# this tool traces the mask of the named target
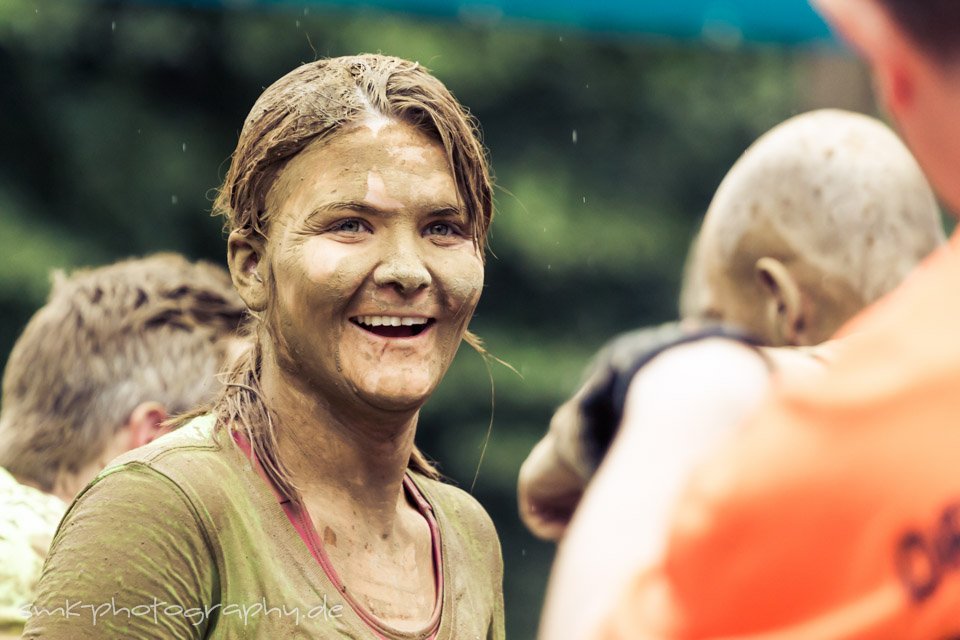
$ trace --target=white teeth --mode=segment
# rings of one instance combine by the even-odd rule
[[[360,316],[356,318],[357,322],[366,326],[376,327],[379,326],[405,326],[422,325],[427,324],[428,318],[417,317],[381,316]]]

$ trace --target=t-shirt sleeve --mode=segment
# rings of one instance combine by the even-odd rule
[[[32,638],[81,640],[86,639],[173,639],[184,640],[204,637],[209,622],[207,613],[216,587],[215,565],[210,545],[195,509],[171,479],[141,463],[128,463],[102,475],[77,497],[60,526],[47,558],[23,637]]]

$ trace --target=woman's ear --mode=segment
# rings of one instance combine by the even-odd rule
[[[263,259],[265,248],[265,239],[260,235],[254,232],[235,230],[230,233],[228,240],[228,262],[234,286],[250,310],[254,312],[261,312],[266,309],[267,299],[267,288],[265,284],[266,277],[264,273],[266,265]]]
[[[783,263],[773,257],[763,257],[755,263],[755,274],[763,292],[765,302],[767,334],[772,346],[799,346],[805,344],[807,319],[805,315],[802,292],[794,276]]]

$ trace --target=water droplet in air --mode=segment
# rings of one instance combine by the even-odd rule
[[[572,142],[573,144],[577,144],[578,140],[578,132],[575,128],[573,131],[572,129]]]
[[[178,203],[178,199],[177,195],[172,195],[171,198],[171,204],[173,205],[177,205]]]
[[[181,146],[182,150],[182,152],[186,152],[187,146],[185,142],[183,142]]]

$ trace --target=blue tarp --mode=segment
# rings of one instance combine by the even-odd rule
[[[826,25],[805,0],[199,0],[192,0],[196,4],[236,7],[289,7],[373,8],[427,16],[445,17],[473,21],[493,22],[518,20],[605,32],[649,34],[733,42],[746,41],[798,43],[828,41],[832,38]]]

